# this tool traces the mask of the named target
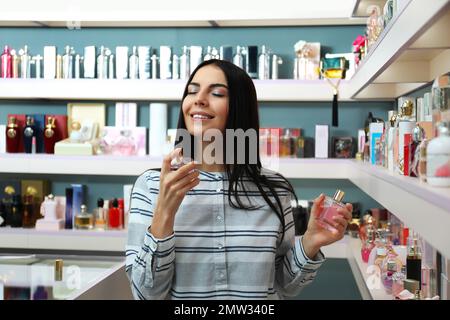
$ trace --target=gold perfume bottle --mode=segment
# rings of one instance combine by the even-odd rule
[[[73,289],[69,289],[66,283],[63,278],[63,264],[64,264],[62,259],[57,259],[55,260],[54,269],[54,273],[53,294],[53,298],[57,300],[63,300],[67,299],[72,295],[75,290]]]
[[[86,205],[81,205],[81,212],[75,216],[75,228],[78,229],[93,229],[94,225],[94,219],[93,214],[87,212],[87,208]]]

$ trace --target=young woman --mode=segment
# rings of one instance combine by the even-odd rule
[[[325,258],[319,249],[342,238],[348,222],[351,218],[352,207],[349,203],[335,218],[335,233],[321,227],[316,220],[324,199],[324,194],[315,199],[307,230],[303,236],[295,238],[291,199],[297,199],[290,183],[279,174],[262,168],[259,156],[255,154],[257,161],[251,162],[247,155],[245,163],[225,161],[225,155],[230,153],[225,133],[226,129],[259,130],[259,121],[256,92],[252,81],[244,71],[231,63],[219,60],[210,60],[200,64],[192,74],[184,91],[178,124],[178,131],[186,129],[192,142],[209,130],[220,130],[225,140],[223,150],[216,150],[216,158],[222,160],[213,162],[203,159],[185,164],[176,170],[171,170],[171,161],[174,153],[165,157],[160,171],[150,170],[141,175],[135,183],[131,198],[126,255],[126,271],[131,283],[132,292],[136,299],[276,299],[298,295],[302,288],[313,280]],[[250,141],[246,140],[245,151],[250,153]],[[206,148],[211,142],[205,139],[201,142]],[[201,132],[195,131],[201,123]]]

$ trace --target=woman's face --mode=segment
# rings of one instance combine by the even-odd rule
[[[191,82],[188,86],[188,93],[183,102],[182,106],[182,110],[186,127],[190,134],[194,136],[194,127],[201,124],[202,134],[208,129],[217,129],[224,133],[228,114],[229,103],[228,86],[224,73],[220,68],[214,65],[206,65],[197,71]],[[198,133],[197,129],[195,132]]]

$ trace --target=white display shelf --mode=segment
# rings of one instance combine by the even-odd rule
[[[374,45],[373,45],[350,81],[350,97],[355,99],[396,98],[422,87],[439,75],[450,71],[450,40],[447,34],[450,27],[450,9],[448,0],[427,1],[423,0],[415,0],[409,2],[403,10],[393,18]]]
[[[350,181],[387,209],[395,214],[409,227],[415,230],[446,257],[450,257],[450,233],[450,188],[437,188],[421,182],[416,178],[402,176],[396,173],[391,173],[386,169],[353,160],[343,159],[279,159],[279,163],[271,168],[291,179],[345,179]],[[67,156],[15,154],[1,154],[0,159],[0,173],[10,173],[96,175],[137,176],[151,168],[159,168],[163,159],[147,157],[135,157],[81,156],[77,157]]]
[[[31,229],[4,227],[0,229],[0,248],[31,249],[60,250],[98,251],[109,251],[116,252],[125,250],[126,240],[126,230],[119,230],[115,231],[109,230],[104,231],[88,230],[73,230],[45,231]]]
[[[295,3],[289,0],[281,0],[274,6],[270,0],[261,0],[257,4],[235,0],[229,0],[226,6],[214,4],[204,0],[196,0],[195,4],[180,0],[154,2],[156,1],[130,0],[126,2],[115,2],[104,0],[98,0],[94,2],[87,0],[67,1],[60,3],[50,0],[41,0],[38,6],[29,0],[26,5],[15,3],[5,3],[0,14],[1,25],[10,26],[61,27],[77,28],[90,27],[163,27],[167,26],[178,27],[259,26],[273,25],[350,24],[363,24],[364,20],[352,18],[351,14],[354,2],[353,0],[340,0],[337,6],[334,0],[323,0],[315,2],[300,1]]]
[[[0,79],[0,99],[43,99],[66,100],[74,99],[81,100],[115,100],[180,101],[186,84],[186,80],[160,80],[116,79]],[[332,88],[325,80],[299,80],[281,79],[279,80],[254,80],[258,101],[332,101]],[[341,82],[339,100],[344,101],[349,101],[348,82]]]

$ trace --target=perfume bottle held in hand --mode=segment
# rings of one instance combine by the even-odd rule
[[[334,226],[335,222],[334,223],[333,217],[339,215],[338,210],[341,208],[345,208],[345,205],[341,202],[345,194],[343,191],[338,189],[333,197],[333,198],[326,196],[323,203],[323,207],[322,211],[318,217],[318,223],[323,227],[328,230],[332,232],[337,232],[337,230]]]

